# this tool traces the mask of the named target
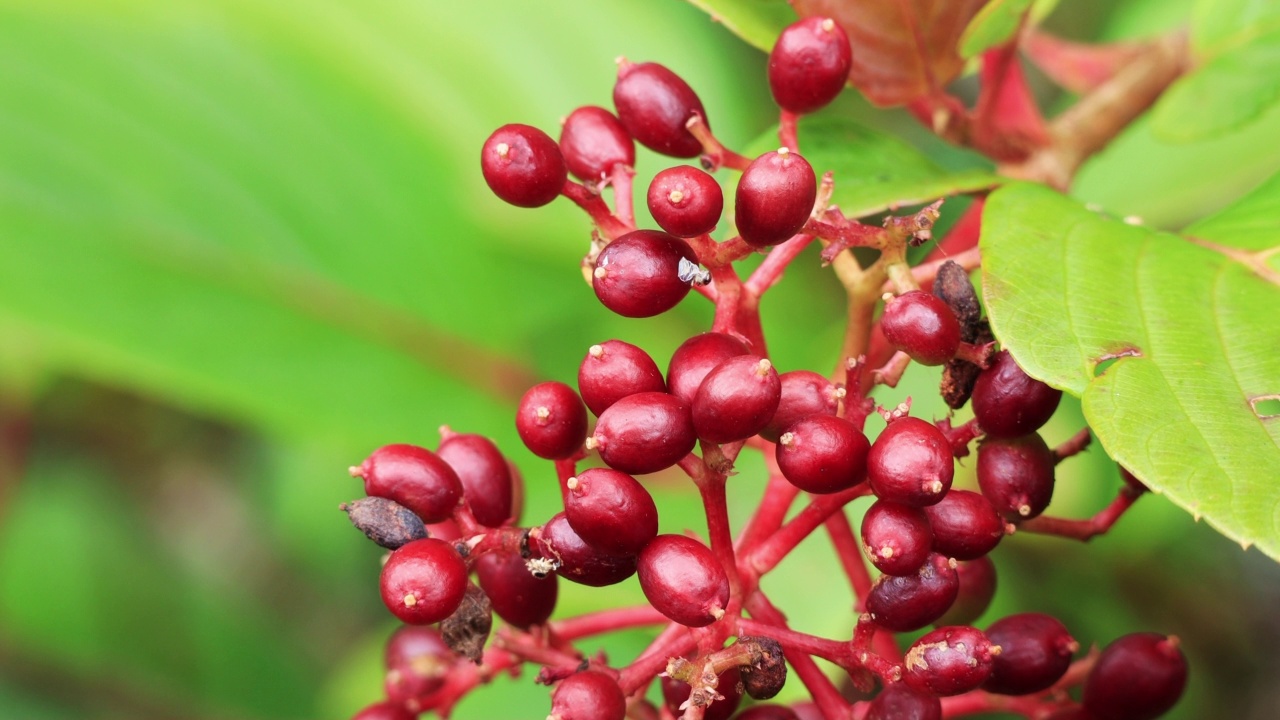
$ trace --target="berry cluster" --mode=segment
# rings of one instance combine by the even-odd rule
[[[656,63],[620,63],[613,111],[581,107],[565,119],[558,142],[537,128],[512,123],[496,130],[482,147],[481,170],[494,194],[513,205],[536,208],[564,195],[587,212],[595,227],[584,273],[603,306],[622,316],[639,319],[664,313],[696,290],[716,304],[712,330],[685,340],[663,370],[644,349],[614,338],[586,350],[574,386],[551,380],[528,389],[516,410],[515,427],[529,452],[553,462],[564,509],[541,524],[521,525],[522,479],[490,439],[446,429],[436,450],[400,443],[379,448],[350,472],[363,480],[368,497],[344,506],[354,524],[389,552],[380,576],[386,607],[405,624],[386,646],[386,699],[361,711],[358,720],[401,720],[432,709],[444,716],[463,695],[501,671],[534,662],[552,691],[551,720],[650,718],[921,720],[1000,710],[1035,717],[1138,720],[1160,716],[1179,699],[1188,671],[1176,637],[1137,632],[1078,658],[1079,645],[1059,620],[1040,613],[1011,614],[981,629],[970,625],[987,609],[997,581],[989,553],[1015,529],[1083,538],[1105,531],[1144,489],[1133,479],[1110,507],[1089,521],[1042,517],[1053,495],[1056,463],[1085,448],[1088,430],[1054,449],[1037,433],[1059,405],[1060,392],[1028,376],[1007,351],[996,352],[966,266],[949,260],[907,266],[905,248],[928,240],[940,203],[874,227],[846,218],[829,201],[834,177],[819,177],[799,151],[796,118],[831,103],[845,85],[852,54],[844,29],[828,18],[806,18],[785,29],[770,56],[768,80],[781,113],[780,148],[751,160],[727,149],[712,134],[699,96],[676,73]],[[834,378],[800,368],[781,372],[769,359],[757,310],[761,296],[804,249],[817,241],[850,290],[850,327]],[[850,638],[827,639],[791,630],[758,581],[819,527],[829,534],[857,597]],[[975,418],[958,426],[911,415],[910,398],[894,408],[877,407],[868,395],[876,385],[894,386],[909,362],[944,367],[940,393],[953,409],[970,402]],[[690,476],[706,509],[707,533],[659,534],[659,508],[639,477],[676,467]],[[745,448],[764,453],[772,476],[751,522],[734,535],[726,514],[726,479]],[[648,604],[553,620],[559,579],[594,587],[618,584],[635,575]],[[626,627],[666,624],[647,651],[623,666],[578,652],[574,640]],[[630,199],[636,142],[668,157],[701,159],[657,172],[645,196],[657,229],[637,229]],[[732,234],[721,242],[710,237],[725,212],[721,186],[711,172],[737,170]],[[955,464],[976,443],[978,491],[953,487]],[[786,681],[791,668],[813,702],[741,704],[775,697]],[[843,669],[858,699],[850,701],[813,661],[817,656]],[[862,495],[875,497],[855,534],[844,507]],[[768,255],[745,280],[734,264],[758,251]],[[888,424],[873,440],[865,435],[866,419],[878,412]],[[893,636],[936,626],[902,651]],[[847,249],[856,246],[880,251],[865,267]],[[661,674],[662,707],[651,704],[646,691]],[[804,494],[808,503],[788,520],[789,508]],[[870,320],[883,292],[883,314]],[[492,632],[494,613],[506,624]],[[1082,684],[1078,702],[1067,691]]]

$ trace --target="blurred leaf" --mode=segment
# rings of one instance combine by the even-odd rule
[[[1024,13],[1031,5],[1033,0],[991,0],[977,13],[965,28],[959,40],[960,55],[964,58],[971,58],[994,46],[1001,44],[1013,36],[1017,31]]]
[[[1153,112],[1154,129],[1161,137],[1173,142],[1188,142],[1223,134],[1255,120],[1280,99],[1280,27],[1212,58],[1173,84],[1159,100]]]
[[[1280,246],[1280,225],[1268,211],[1280,202],[1280,175],[1249,198],[1180,237],[1106,219],[1043,187],[1015,185],[992,194],[986,208],[982,235],[984,294],[994,331],[1030,374],[1083,398],[1086,417],[1108,454],[1153,488],[1242,545],[1257,544],[1265,553],[1280,559],[1280,488],[1274,481],[1274,467],[1280,467],[1280,421],[1258,417],[1249,401],[1280,390],[1280,326],[1271,321],[1280,305],[1280,271],[1254,268],[1246,254]],[[1119,356],[1117,361],[1100,373],[1099,362]],[[1242,226],[1255,228],[1253,233],[1228,232]]]
[[[755,47],[767,53],[771,50],[778,36],[785,27],[796,20],[796,14],[789,4],[778,0],[688,0],[691,4],[704,10],[710,15],[712,20],[718,22]]]
[[[1191,40],[1199,53],[1212,57],[1221,54],[1230,48],[1251,42],[1253,38],[1266,34],[1280,28],[1280,3],[1275,0],[1196,0],[1191,13]]]

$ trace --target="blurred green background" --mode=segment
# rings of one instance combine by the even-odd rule
[[[522,449],[510,417],[523,383],[546,378],[571,382],[587,346],[614,336],[646,347],[662,366],[682,339],[709,326],[710,308],[696,297],[662,318],[639,321],[614,317],[597,304],[577,269],[589,227],[566,201],[536,212],[505,207],[487,192],[475,161],[485,136],[503,122],[526,122],[551,131],[578,104],[609,105],[615,57],[659,61],[680,72],[700,93],[717,133],[729,146],[745,146],[773,123],[761,56],[691,6],[672,0],[444,2],[440,0],[0,0],[0,718],[343,718],[380,694],[380,646],[394,626],[376,590],[379,551],[348,526],[336,505],[360,494],[344,469],[388,441],[436,445],[439,425],[491,435],[523,470],[528,490],[526,523],[542,523],[557,506],[553,469]],[[1003,590],[982,623],[1024,609],[1056,612],[1086,645],[1139,629],[1178,633],[1193,664],[1191,686],[1175,717],[1279,717],[1280,569],[1153,497],[1144,500],[1116,531],[1086,547],[1035,537],[1014,537],[995,552]],[[1230,201],[1280,166],[1280,117],[1274,112],[1241,133],[1195,145],[1164,146],[1140,123],[1083,170],[1077,196],[1171,229]],[[806,254],[761,308],[775,361],[783,369],[830,369],[839,344],[842,302],[835,282]],[[806,544],[764,583],[801,630],[841,637],[851,627],[850,595],[820,537]],[[1049,24],[1072,38],[1132,38],[1171,27],[1187,18],[1189,1],[1064,2]],[[1096,450],[1062,466],[1054,513],[1083,516],[1103,506],[1119,483],[1112,465]],[[937,143],[899,112],[872,111],[848,93],[828,113],[850,115],[907,139],[946,168],[982,167],[981,160]],[[464,701],[458,718],[544,717],[547,693],[527,676]],[[690,486],[665,475],[652,479],[665,531],[703,528]],[[561,614],[640,600],[635,580],[602,591],[561,584]],[[760,462],[752,457],[733,481],[734,519],[740,524],[762,488]],[[930,372],[914,372],[886,401],[913,394],[922,413],[942,415]],[[592,643],[623,664],[645,644],[638,631]],[[1068,438],[1083,421],[1068,401],[1045,433],[1051,444]],[[665,164],[642,151],[638,188]]]

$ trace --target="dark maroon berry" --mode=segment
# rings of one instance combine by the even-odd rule
[[[922,509],[877,499],[865,513],[861,526],[861,535],[867,556],[875,567],[885,574],[901,576],[915,574],[927,559],[931,551],[933,537],[928,518]]]
[[[871,446],[867,461],[867,473],[872,489],[879,498],[903,504],[921,507],[939,502],[950,488],[954,473],[954,460],[950,444],[944,434],[934,425],[918,418],[902,417],[888,424]]]
[[[549,574],[539,577],[530,572],[524,559],[515,553],[492,552],[484,554],[477,558],[474,567],[479,584],[489,598],[494,611],[504,620],[513,626],[524,629],[545,623],[554,610],[558,596],[558,583],[556,574]]]
[[[989,437],[1016,437],[1036,431],[1048,421],[1058,406],[1062,392],[1028,376],[1007,351],[1003,350],[994,356],[989,367],[979,375],[972,393],[972,408],[978,423]]]
[[[616,402],[600,415],[594,433],[587,441],[588,449],[597,449],[603,462],[616,470],[632,474],[647,474],[671,467],[693,450],[697,440],[689,407],[679,399],[666,393],[644,392],[628,396]]]
[[[606,553],[588,544],[573,530],[564,513],[557,513],[544,525],[531,531],[530,540],[531,550],[536,557],[530,566],[537,576],[553,570],[565,579],[579,584],[596,587],[611,585],[621,582],[636,572],[637,558],[633,555],[617,555]]]
[[[801,720],[795,711],[786,706],[768,703],[751,706],[734,716],[732,720]]]
[[[620,165],[630,167],[635,165],[635,144],[618,119],[606,109],[594,106],[584,106],[576,109],[563,121],[559,145],[569,172],[584,182],[599,183],[610,176],[615,166]]]
[[[770,88],[775,101],[783,109],[797,114],[813,112],[829,104],[841,91],[847,81],[852,62],[852,55],[849,40],[843,28],[831,18],[809,17],[792,24],[782,31],[769,55],[768,76]]]
[[[866,479],[868,454],[871,444],[857,427],[845,419],[830,415],[813,415],[792,424],[787,432],[781,436],[775,450],[775,457],[782,473],[789,482],[803,490],[817,494],[834,493],[851,488]]]
[[[619,66],[618,77],[613,90],[613,100],[619,119],[630,135],[643,145],[661,154],[681,158],[694,158],[702,153],[702,143],[687,130],[686,124],[695,114],[707,121],[705,110],[698,96],[684,80],[666,67],[656,63],[633,64],[623,60]]]
[[[994,659],[1002,650],[976,628],[968,626],[948,626],[931,631],[920,638],[905,653],[903,681],[916,690],[942,696],[957,695],[975,689],[988,679],[992,671]]]
[[[932,623],[942,616],[957,598],[959,582],[954,566],[955,561],[933,553],[915,574],[904,576],[882,576],[867,595],[866,608],[878,626],[896,632],[908,632],[920,629]]]
[[[567,178],[567,170],[565,161],[556,142],[540,129],[521,124],[509,124],[496,129],[483,145],[481,164],[484,177],[490,188],[499,198],[512,205],[529,208],[538,207],[548,204],[558,196]]]
[[[587,430],[587,413],[582,401],[571,387],[563,383],[551,381],[532,386],[524,395],[517,408],[516,429],[527,448],[536,455],[545,459],[562,459],[570,457],[581,449]]]
[[[658,515],[656,506],[649,492],[630,475],[608,468],[590,468],[569,479],[564,500],[566,518],[577,534],[590,545],[611,554],[636,555],[658,534]]]
[[[611,405],[626,396],[641,392],[665,392],[666,386],[662,373],[650,356],[641,348],[619,340],[610,340],[590,347],[578,370],[578,386],[583,400],[592,413],[598,416]]]
[[[437,450],[437,455],[454,469],[462,484],[464,497],[476,521],[487,527],[499,527],[513,518],[513,480],[508,462],[493,442],[487,438],[477,434],[459,434],[444,428],[441,433],[445,436]]]
[[[387,670],[384,687],[390,701],[400,704],[411,702],[441,688],[458,657],[445,643],[436,628],[423,626],[400,626],[392,635],[387,644],[385,654],[385,663]]]
[[[986,635],[990,642],[1001,647],[1001,652],[994,660],[992,674],[983,685],[983,689],[997,694],[1022,695],[1048,689],[1065,674],[1079,645],[1061,622],[1051,616],[1039,613],[1022,613],[1001,618],[987,628]]]
[[[740,704],[742,695],[740,673],[738,667],[731,667],[718,675],[716,691],[723,699],[707,698],[712,701],[705,708],[704,720],[728,720]],[[661,689],[666,707],[678,718],[684,711],[680,709],[692,696],[692,687],[687,683],[665,676],[661,680]]]
[[[626,714],[626,697],[615,679],[604,672],[593,670],[586,670],[571,675],[560,682],[553,693],[551,713],[546,720],[623,720]]]
[[[781,390],[778,408],[764,429],[759,432],[760,436],[771,442],[777,442],[781,435],[794,423],[812,415],[836,415],[839,403],[845,394],[844,388],[831,382],[820,374],[805,370],[798,370],[779,374]]]
[[[752,355],[741,355],[724,361],[715,367],[703,380],[692,404],[692,415],[696,433],[701,440],[717,443],[726,443],[745,439],[759,432],[773,416],[779,403],[781,388],[778,374],[768,359]]]
[[[452,545],[437,539],[429,538],[411,542],[392,552],[382,570],[380,582],[381,596],[388,609],[404,623],[416,625],[435,623],[451,615],[461,603],[467,587],[467,567]]]
[[[1164,714],[1176,704],[1185,687],[1188,671],[1186,659],[1179,647],[1178,638],[1154,633],[1133,633],[1117,639],[1103,650],[1085,681],[1082,700],[1084,708],[1101,720],[1150,720]]]
[[[709,174],[695,167],[684,165],[665,169],[659,172],[650,183],[647,194],[647,204],[653,218],[663,230],[678,237],[688,238],[710,232],[719,222],[723,209],[723,192],[717,181]]]
[[[403,705],[388,700],[365,707],[354,716],[352,720],[416,720],[418,716],[417,712],[412,712]]]
[[[708,547],[697,540],[681,535],[668,534],[659,536],[649,543],[639,557],[638,575],[642,591],[652,606],[675,622],[691,627],[702,627],[710,624],[722,616],[729,599],[729,583],[724,569]]]
[[[985,613],[993,598],[996,590],[997,578],[995,566],[987,555],[973,560],[957,562],[956,570],[959,580],[959,589],[956,600],[947,612],[934,623],[939,626],[971,624]]]
[[[737,230],[744,241],[758,249],[787,240],[802,228],[813,210],[817,189],[816,177],[810,164],[800,155],[784,147],[756,158],[743,172],[736,190],[735,219]]]
[[[593,273],[592,285],[596,295],[606,307],[622,316],[636,318],[652,317],[675,307],[688,293],[692,287],[689,281],[681,279],[681,259],[696,265],[696,255],[683,240],[657,230],[637,230],[621,236],[610,243],[598,255]]]
[[[752,663],[739,667],[743,688],[747,695],[758,700],[767,700],[776,696],[784,688],[787,677],[787,670],[784,652],[779,642],[773,638],[761,636],[740,636],[737,644],[749,647],[752,657]]]
[[[971,560],[985,555],[996,547],[1005,534],[1005,523],[988,500],[980,493],[952,488],[939,503],[924,508],[933,530],[933,550],[943,555],[960,560]]]
[[[480,664],[483,656],[483,649],[491,631],[493,614],[492,605],[486,593],[477,586],[469,584],[458,608],[449,616],[438,624],[441,636],[449,647],[457,654],[470,660],[476,664]]]
[[[888,343],[896,349],[905,352],[918,363],[929,366],[942,365],[954,357],[961,342],[959,321],[944,301],[930,294],[917,290],[913,290],[888,300],[881,321],[881,328]]]
[[[871,702],[864,720],[941,720],[942,716],[941,702],[935,694],[917,691],[902,683],[894,683],[886,686]]]
[[[748,354],[750,350],[744,342],[736,337],[724,333],[708,332],[688,338],[674,353],[668,366],[667,381],[669,392],[691,406],[699,388],[708,373],[723,361],[736,356]]]
[[[999,438],[985,440],[978,445],[976,472],[982,493],[1003,516],[1014,521],[1029,519],[1039,515],[1046,509],[1052,498],[1055,478],[1055,455],[1036,432],[1029,435],[1009,439]]]
[[[411,511],[394,501],[378,497],[367,497],[340,505],[340,509],[346,512],[354,526],[377,544],[388,549],[395,549],[409,542],[428,537],[427,531],[421,519]]]
[[[391,444],[375,450],[360,466],[349,469],[352,476],[362,478],[367,495],[390,499],[412,511],[425,523],[435,523],[450,517],[463,495],[462,484],[454,470],[444,461],[425,448],[406,444]]]

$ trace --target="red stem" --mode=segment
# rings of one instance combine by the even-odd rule
[[[854,533],[847,516],[842,509],[828,517],[824,524],[846,575],[849,580],[856,599],[856,606],[859,612],[866,597],[870,590],[872,583],[860,543]]]
[[[615,216],[623,223],[629,226],[635,227],[633,200],[633,180],[635,171],[633,167],[619,163],[614,165],[611,173],[610,182],[614,191]]]
[[[815,497],[797,516],[783,526],[748,555],[746,562],[754,574],[763,575],[771,570],[802,541],[827,519],[831,515],[839,510],[852,499],[867,494],[871,490],[863,483],[855,487],[837,493]]]
[[[667,623],[668,619],[650,605],[644,605],[604,610],[556,621],[550,624],[549,631],[559,640],[573,640],[634,627]]]
[[[775,533],[781,526],[790,508],[801,490],[785,479],[777,468],[774,454],[771,449],[765,451],[766,460],[769,467],[769,477],[764,494],[755,512],[738,538],[737,546],[742,553],[748,553],[755,549],[761,540]]]
[[[592,192],[582,185],[567,179],[560,193],[572,201],[589,214],[592,221],[604,237],[610,241],[636,228],[625,223],[612,213],[607,205],[599,195]]]
[[[778,137],[781,145],[787,148],[793,152],[799,152],[797,129],[797,124],[800,117],[796,114],[785,109],[780,111],[780,117]]]
[[[762,263],[749,277],[745,284],[746,293],[758,297],[780,280],[787,266],[813,241],[815,236],[806,234],[799,234],[773,248]]]
[[[1105,534],[1132,505],[1141,494],[1126,485],[1109,505],[1089,519],[1067,519],[1048,516],[1041,516],[1018,524],[1018,531],[1060,536],[1081,541],[1087,541],[1098,535]]]

